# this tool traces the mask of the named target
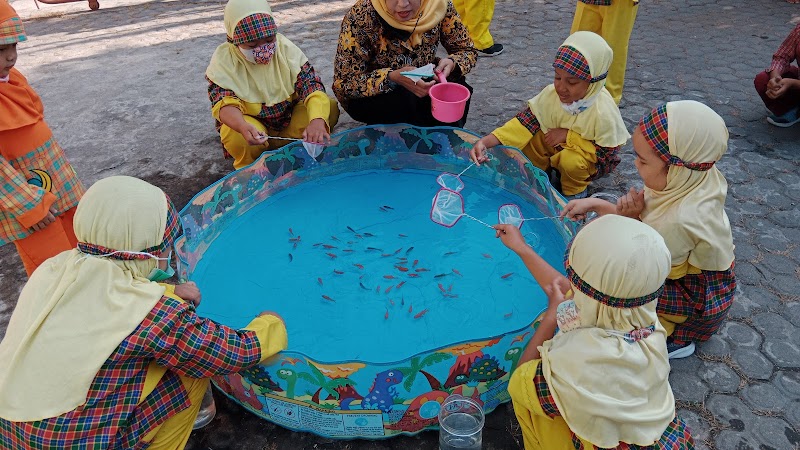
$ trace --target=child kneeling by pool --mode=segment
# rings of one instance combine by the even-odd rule
[[[683,420],[676,415],[675,401],[669,382],[669,365],[665,340],[666,332],[657,319],[656,305],[670,267],[670,255],[662,237],[654,230],[641,222],[621,216],[609,215],[589,223],[576,235],[565,256],[566,278],[542,259],[524,240],[518,228],[513,225],[496,225],[497,235],[506,246],[518,254],[548,297],[548,307],[541,322],[520,358],[519,365],[510,378],[508,389],[522,431],[525,450],[572,450],[580,444],[583,448],[627,449],[634,445],[653,450],[693,449],[693,439]]]
[[[724,120],[708,106],[695,101],[676,101],[659,106],[642,119],[633,135],[633,144],[636,155],[635,165],[644,183],[644,191],[632,190],[615,205],[596,198],[578,200],[568,203],[563,214],[572,219],[580,219],[589,211],[605,214],[619,214],[638,219],[657,230],[664,238],[672,257],[672,268],[658,306],[659,319],[669,334],[668,345],[670,359],[686,357],[694,352],[696,342],[706,341],[719,329],[733,302],[736,286],[734,271],[734,248],[730,224],[724,208],[728,184],[715,164],[727,151],[728,133]]]
[[[610,173],[620,162],[618,150],[630,137],[626,129],[618,107],[604,85],[613,56],[612,50],[600,36],[592,32],[580,31],[573,34],[559,47],[553,66],[555,70],[554,83],[547,86],[535,97],[528,101],[528,106],[505,124],[476,142],[470,154],[472,160],[478,165],[487,160],[486,149],[500,144],[518,148],[539,168],[560,177],[560,190],[569,199],[586,197],[589,182]]]

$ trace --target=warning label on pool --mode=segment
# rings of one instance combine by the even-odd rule
[[[266,395],[266,400],[270,416],[274,421],[292,428],[312,431],[329,436],[358,436],[371,437],[384,435],[383,414],[379,411],[331,411],[308,404],[270,395]]]

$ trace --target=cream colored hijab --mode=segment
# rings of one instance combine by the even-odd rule
[[[394,28],[411,33],[410,40],[412,46],[416,46],[421,43],[423,34],[437,26],[445,17],[448,7],[448,0],[421,0],[420,9],[418,15],[407,21],[398,21],[388,10],[386,6],[386,0],[371,0],[372,5],[381,18]]]
[[[724,208],[727,191],[727,181],[715,165],[708,170],[692,170],[686,167],[669,163],[666,188],[660,192],[645,187],[645,208],[641,215],[641,220],[654,228],[662,235],[671,253],[673,266],[681,265],[688,260],[689,264],[702,270],[715,271],[727,270],[734,261],[734,248],[729,221]],[[687,163],[712,163],[721,159],[727,149],[728,133],[724,120],[709,107],[696,101],[677,101],[666,103],[666,113],[668,140],[661,150],[654,148],[664,160],[674,156]],[[644,118],[640,127],[652,128],[652,123],[658,114],[658,109]]]
[[[263,104],[271,106],[289,99],[295,91],[295,83],[303,65],[309,60],[300,49],[282,34],[276,33],[276,49],[272,60],[267,64],[254,64],[244,58],[237,46],[229,42],[224,43],[217,47],[205,74],[213,82],[223,88],[233,91],[238,98],[246,102]],[[244,18],[257,13],[272,14],[269,4],[264,0],[229,0],[224,9],[224,23],[228,37],[232,37],[237,24]]]
[[[160,299],[166,289],[146,278],[157,263],[154,259],[125,261],[89,256],[74,248],[48,260],[35,271],[23,289],[11,318],[5,337],[0,344],[0,417],[14,422],[28,422],[55,417],[70,411],[85,403],[90,386],[100,368],[117,347],[141,322]],[[79,203],[74,219],[74,230],[79,241],[119,250],[139,251],[161,243],[165,232],[168,203],[165,195],[160,189],[136,178],[117,176],[100,180],[88,189]]]
[[[572,287],[581,327],[568,332],[561,332],[540,347],[544,374],[558,408],[569,427],[575,434],[599,447],[614,448],[621,442],[645,446],[657,442],[675,415],[675,403],[668,379],[670,369],[666,347],[666,334],[657,317],[656,306],[658,295],[670,270],[669,253],[662,238],[656,231],[639,221],[616,215],[607,215],[591,222],[577,234],[568,252],[568,263],[577,276],[597,291],[587,296],[590,289],[573,279]],[[631,344],[617,334],[654,326],[655,332]],[[633,307],[612,307],[595,299],[604,295],[616,297],[625,305],[631,305],[639,299],[643,306]]]

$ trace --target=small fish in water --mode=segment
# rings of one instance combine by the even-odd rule
[[[436,279],[442,278],[448,276],[448,274],[444,273],[440,274],[438,274],[433,277]]]
[[[363,233],[363,236],[368,237],[374,237],[375,235],[371,233],[367,232]]]
[[[421,311],[414,316],[414,319],[419,319],[423,317],[428,311],[428,309],[426,308]]]
[[[298,245],[298,243],[296,242],[294,242],[293,247],[293,249],[296,249]]]
[[[293,255],[290,253],[288,254],[289,262],[292,262],[293,260]]]
[[[389,312],[387,307],[384,317],[385,320],[388,320],[389,316]]]
[[[354,251],[353,249],[344,249],[341,251],[348,253],[350,253]]]
[[[399,234],[397,235],[401,238],[407,238],[408,236],[404,234]]]
[[[454,255],[458,253],[457,251],[449,251],[451,252],[447,252],[442,256],[449,256]]]
[[[453,284],[452,283],[448,286],[447,291],[447,292],[451,292],[453,287]]]
[[[412,313],[413,309],[413,304],[410,304],[408,311],[410,313]]]
[[[395,303],[393,299],[389,299],[389,302],[391,306],[395,306]]]
[[[408,277],[413,278],[418,278],[420,275],[417,273],[407,273]]]
[[[405,283],[405,281],[402,281],[396,285],[395,288],[397,290],[399,290]]]
[[[321,287],[323,284],[323,280],[321,278],[317,278],[318,283]]]
[[[337,257],[337,255],[332,253],[326,253],[327,257],[328,256],[332,259],[338,258]]]
[[[390,285],[385,291],[384,293],[387,294],[395,287],[392,285]]]
[[[367,287],[361,282],[359,282],[360,287],[366,290],[370,290],[371,289]]]
[[[382,249],[373,247],[367,247],[366,250],[369,251],[382,251]]]
[[[294,235],[293,231],[291,227],[288,228],[289,234],[293,236]]]
[[[442,284],[440,283],[438,283],[438,287],[443,294],[444,292],[445,294],[446,290]]]
[[[349,226],[345,227],[350,231],[354,233],[358,233],[351,227]]]
[[[341,275],[345,273],[346,272],[342,271],[334,269],[333,272],[334,274]]]
[[[508,273],[503,275],[502,274],[500,278],[503,279],[507,279],[513,275],[513,272],[510,272],[512,273]]]
[[[397,255],[402,249],[402,247],[398,249],[394,252],[393,251],[393,255]]]
[[[355,236],[360,239],[364,237],[360,234],[356,233]],[[352,241],[348,241],[348,244],[352,244]]]
[[[414,272],[427,272],[430,270],[426,268],[418,268],[414,270],[416,271]]]
[[[379,210],[383,212],[388,212],[388,208],[387,210],[386,208],[382,206],[378,208],[380,209]]]
[[[407,255],[414,249],[413,245],[412,247],[410,247],[406,250],[405,254]]]
[[[401,272],[408,272],[409,269],[407,267],[399,266],[394,266]]]
[[[330,297],[326,295],[322,295],[322,298],[327,301],[331,302],[335,302],[335,300]]]
[[[391,280],[394,279],[396,279],[396,277],[392,275],[384,275],[383,278]]]
[[[375,290],[376,293],[380,293],[380,285],[378,285]]]
[[[457,275],[461,277],[463,277],[463,276],[457,269],[453,268],[452,271]]]
[[[492,259],[492,256],[490,254],[486,253],[482,253],[482,256],[487,259]]]
[[[323,244],[323,248],[328,249],[333,249],[337,248],[336,246],[327,244]]]
[[[404,297],[401,297],[401,306],[404,306]]]
[[[418,260],[414,260],[412,266],[412,267],[416,267],[419,262]]]
[[[443,295],[447,298],[457,298],[459,297],[458,294],[454,294],[444,293]]]
[[[394,255],[386,253],[385,254],[381,254],[382,257],[389,257]]]
[[[403,263],[406,263],[407,262],[407,258],[403,257],[398,257],[397,260]]]
[[[297,242],[301,240],[300,237],[292,237],[294,238],[290,238],[289,237],[288,242]]]
[[[361,264],[352,264],[356,267],[361,270],[365,269],[363,268],[365,267]]]
[[[332,239],[335,241],[339,241],[341,240],[334,235],[332,235],[331,238]]]
[[[504,313],[504,318],[511,318],[513,314],[513,311],[505,314]]]
[[[390,206],[386,205],[383,205],[383,208],[385,208],[389,210],[393,210],[394,208]]]
[[[312,245],[314,246],[312,247],[317,247],[324,244],[320,243],[316,243]]]

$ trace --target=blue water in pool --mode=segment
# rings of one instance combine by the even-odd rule
[[[547,299],[519,258],[495,238],[494,231],[463,216],[451,229],[436,224],[429,219],[431,203],[440,186],[436,182],[437,172],[417,170],[357,172],[311,180],[268,198],[236,220],[212,243],[191,275],[204,293],[198,313],[230,326],[243,327],[261,311],[275,311],[285,319],[289,334],[289,348],[322,362],[357,360],[375,363],[399,361],[416,354],[463,341],[497,336],[527,326],[546,307]],[[497,209],[504,203],[518,203],[525,218],[542,217],[536,208],[515,195],[487,183],[464,176],[464,212],[491,224],[497,223]],[[551,220],[527,221],[522,228],[528,242],[550,263],[561,271],[564,243]]]

